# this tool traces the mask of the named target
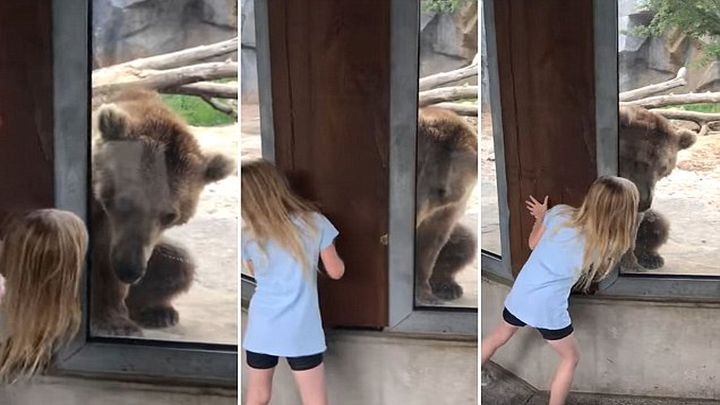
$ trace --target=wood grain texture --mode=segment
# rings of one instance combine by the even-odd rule
[[[51,17],[51,2],[35,0],[22,1],[0,1],[0,224],[9,213],[23,210],[50,207],[54,204],[53,167],[53,117]]]
[[[588,188],[597,176],[595,130],[593,27],[592,0],[565,1],[561,0],[515,0],[495,2],[495,19],[506,163],[513,275],[517,275],[529,255],[528,240],[533,222],[524,205],[524,201],[531,194],[539,198],[549,194],[551,205],[563,203],[576,206],[580,204]]]
[[[340,281],[320,280],[320,299],[324,323],[333,326],[366,327],[384,327],[388,321],[387,247],[380,242],[380,237],[388,232],[389,180],[388,154],[389,150],[390,22],[390,0],[382,0],[369,3],[361,0],[297,0],[291,1],[269,0],[269,24],[276,165],[288,174],[294,187],[302,195],[320,204],[322,210],[339,230],[338,249],[346,264],[346,276]]]

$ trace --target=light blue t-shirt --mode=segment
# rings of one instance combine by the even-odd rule
[[[243,342],[245,350],[265,354],[284,357],[296,357],[316,354],[324,352],[326,348],[319,307],[316,282],[317,272],[313,271],[311,279],[306,276],[301,264],[287,251],[270,240],[264,250],[244,232],[242,238],[242,260],[251,261],[257,285],[249,306],[249,313],[247,327]],[[294,222],[301,229],[305,251],[317,267],[320,252],[331,245],[339,233],[329,220],[317,212],[313,217],[317,231],[313,236],[304,222],[297,217]]]
[[[507,310],[520,320],[532,327],[555,330],[562,329],[570,325],[571,321],[568,311],[568,299],[572,288],[580,276],[584,253],[584,238],[577,229],[563,225],[570,219],[569,207],[557,206],[547,211],[543,221],[545,228],[543,235],[517,277],[505,303]]]

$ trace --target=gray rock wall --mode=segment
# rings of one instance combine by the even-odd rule
[[[93,0],[92,9],[93,63],[95,67],[107,66],[141,57],[151,56],[229,39],[237,35],[237,23],[238,7],[237,0]]]
[[[720,87],[720,64],[716,62],[705,65],[700,64],[702,42],[689,38],[677,30],[671,31],[660,37],[636,36],[632,31],[635,27],[647,24],[653,16],[641,9],[642,0],[619,0],[618,5],[618,47],[619,55],[618,59],[619,81],[620,91],[626,91],[673,78],[679,69],[684,66],[688,68],[688,85],[684,88],[674,89],[673,92],[678,93],[701,91],[718,91]]]
[[[258,82],[255,25],[254,0],[241,0],[241,85],[241,101],[247,103],[258,103]]]

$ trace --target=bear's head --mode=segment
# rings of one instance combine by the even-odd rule
[[[149,104],[124,108],[112,104],[101,107],[97,113],[95,144],[93,150],[93,191],[95,200],[103,210],[109,225],[110,263],[119,280],[129,284],[137,282],[143,277],[152,251],[166,229],[186,223],[194,214],[204,185],[224,179],[236,169],[233,160],[221,154],[204,154],[186,126],[163,105],[152,105],[157,100],[151,100]]]
[[[691,147],[696,141],[696,134],[689,130],[677,128],[663,116],[643,108],[634,106],[621,106],[619,113],[620,120],[619,133],[619,175],[634,182],[638,188],[640,194],[639,211],[646,211],[651,206],[657,181],[669,175],[676,166],[677,155],[679,151]]]
[[[457,204],[464,204],[477,181],[477,172],[478,144],[477,135],[471,126],[461,117],[449,110],[438,108],[424,108],[419,111],[417,142],[417,224],[421,223],[438,210]]]

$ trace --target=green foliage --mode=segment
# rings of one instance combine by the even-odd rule
[[[477,2],[477,0],[422,0],[421,6],[423,12],[452,13],[456,11],[462,6],[468,3],[473,2]]]
[[[163,100],[176,112],[187,121],[188,124],[194,126],[213,126],[230,124],[235,121],[232,117],[215,109],[199,97],[194,96],[174,95],[162,95]]]
[[[708,103],[703,103],[699,104],[692,104],[676,106],[675,107],[685,110],[706,113],[716,113],[720,112],[720,104]]]
[[[706,63],[720,56],[720,0],[644,0],[643,8],[653,13],[653,18],[647,26],[637,28],[632,31],[637,34],[659,36],[671,29],[677,28],[689,36],[696,39],[702,39],[704,43],[702,63]]]

